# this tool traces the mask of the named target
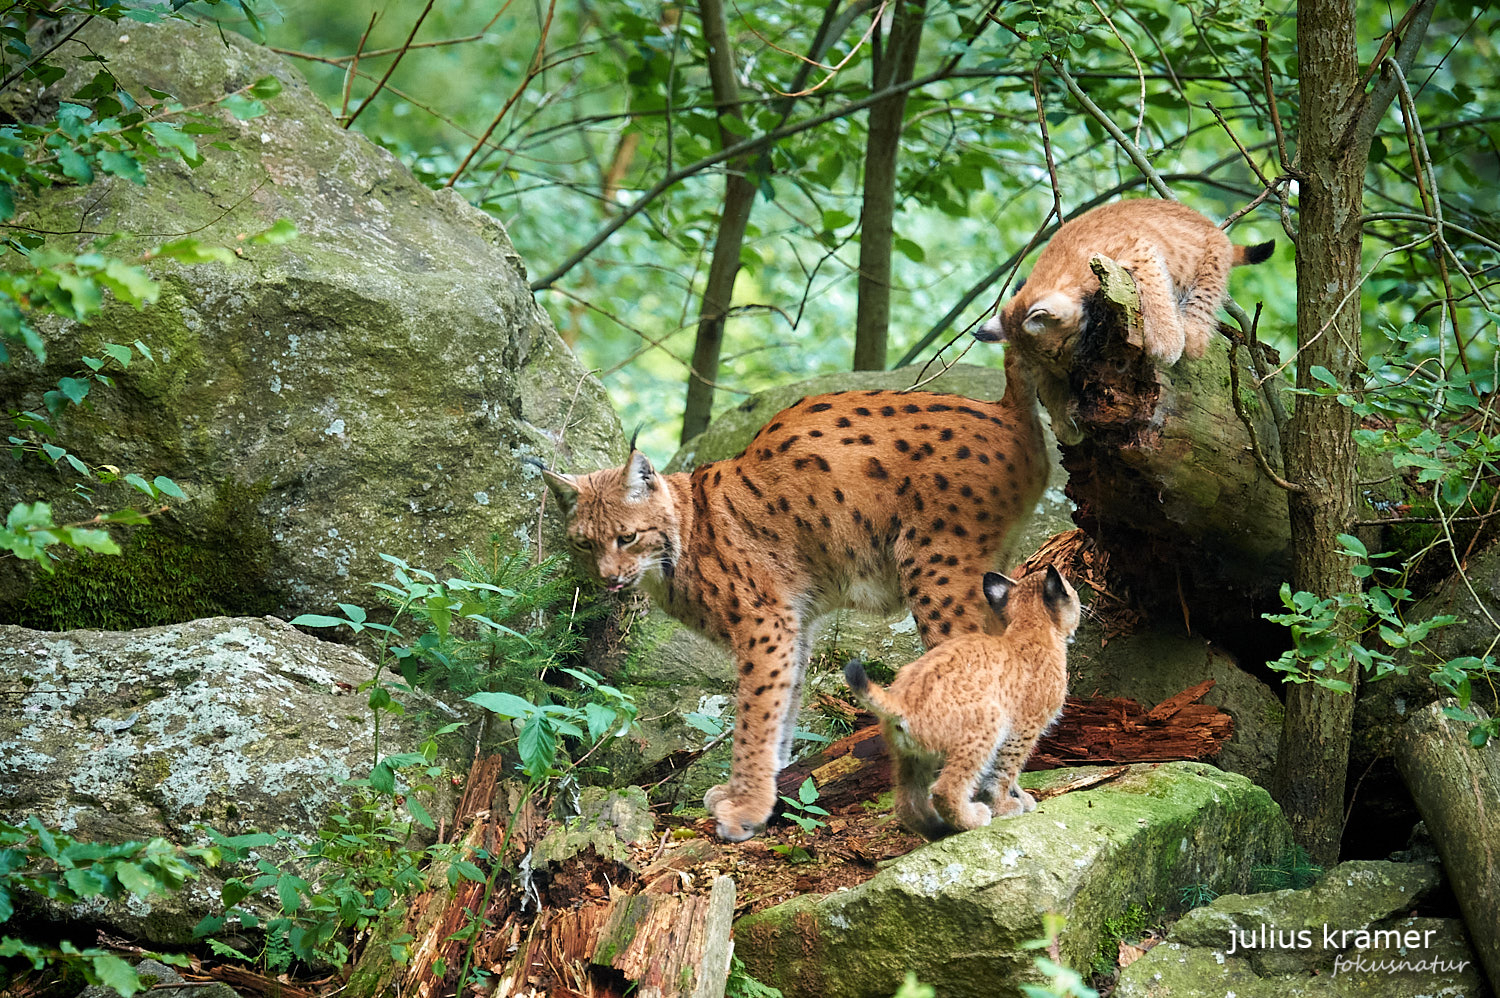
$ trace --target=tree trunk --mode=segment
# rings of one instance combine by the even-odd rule
[[[1356,388],[1360,361],[1360,313],[1362,188],[1373,127],[1396,91],[1388,81],[1363,100],[1359,83],[1355,6],[1347,0],[1310,0],[1297,11],[1298,73],[1301,97],[1298,155],[1300,160],[1297,251],[1298,329],[1297,386],[1305,390],[1317,387],[1310,371],[1322,366],[1337,384]],[[1336,537],[1350,529],[1355,510],[1356,466],[1352,411],[1330,396],[1300,395],[1285,440],[1288,473],[1302,487],[1289,496],[1293,588],[1326,597],[1358,587]],[[1325,677],[1350,684],[1347,694],[1308,682],[1290,687],[1272,789],[1298,840],[1317,862],[1330,865],[1338,856],[1357,672]],[[1409,63],[1424,35],[1432,1],[1424,0],[1424,12],[1403,37],[1396,57]]]
[[[1500,745],[1492,741],[1480,749],[1469,744],[1466,724],[1443,717],[1443,708],[1457,706],[1457,701],[1449,699],[1431,704],[1413,715],[1397,739],[1395,754],[1399,770],[1434,841],[1473,942],[1492,988],[1500,990]],[[1485,712],[1474,709],[1483,719]]]
[[[757,188],[746,174],[749,158],[739,158],[726,163],[726,187],[710,267],[703,295],[688,383],[681,436],[682,443],[706,429],[712,414],[714,383],[718,375],[725,323],[732,301],[733,288],[740,266],[740,252]],[[742,121],[733,52],[729,40],[721,0],[701,0],[700,9],[708,52],[708,65],[715,101],[721,119],[720,130],[721,148],[733,145],[738,138],[723,125],[722,118],[729,117]]]
[[[892,267],[891,262],[897,167],[907,96],[904,91],[870,107],[861,217],[857,312],[853,364],[854,370],[882,370],[886,367]],[[885,49],[873,63],[872,91],[878,91],[911,79],[917,58],[924,21],[926,0],[896,0],[890,29],[885,36]]]

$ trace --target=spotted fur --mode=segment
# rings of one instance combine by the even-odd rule
[[[1066,695],[1066,648],[1079,622],[1080,608],[1077,593],[1051,566],[1013,582],[996,573],[985,574],[983,588],[994,614],[1006,622],[1002,634],[968,634],[944,642],[901,670],[889,691],[871,684],[857,659],[846,666],[845,677],[856,696],[881,718],[883,733],[896,762],[895,811],[903,826],[930,839],[987,825],[993,817],[1007,818],[1036,808],[1036,801],[1015,781],[1041,735],[1060,715]]]
[[[1045,485],[1048,464],[1032,384],[1018,362],[1007,361],[1006,397],[995,403],[921,392],[852,391],[805,398],[772,418],[741,455],[685,473],[659,475],[644,454],[633,451],[625,466],[576,477],[545,473],[567,516],[569,541],[611,591],[641,585],[667,613],[727,647],[736,658],[739,677],[731,778],[705,797],[723,838],[750,838],[769,816],[775,801],[775,777],[787,760],[815,625],[819,617],[844,606],[889,613],[909,607],[928,648],[959,634],[982,631],[992,618],[979,587],[981,574],[1000,562],[1017,527],[1031,515]]]

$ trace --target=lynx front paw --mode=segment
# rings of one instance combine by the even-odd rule
[[[1018,786],[1013,786],[1009,794],[1012,798],[1020,801],[1023,812],[1030,812],[1036,810],[1037,806],[1037,802],[1031,794]]]
[[[732,797],[728,785],[721,785],[710,789],[705,796],[705,806],[717,820],[717,832],[722,839],[734,842],[744,841],[752,837],[763,828],[771,813],[772,805]]]

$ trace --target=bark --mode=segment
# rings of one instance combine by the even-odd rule
[[[1289,573],[1291,557],[1286,495],[1249,457],[1253,439],[1233,406],[1233,385],[1237,376],[1246,412],[1256,431],[1255,442],[1273,469],[1282,467],[1277,427],[1265,394],[1252,392],[1247,349],[1232,355],[1217,341],[1204,357],[1160,370],[1140,349],[1139,301],[1130,275],[1111,262],[1095,258],[1102,289],[1090,304],[1089,334],[1066,371],[1067,387],[1050,406],[1054,427],[1072,420],[1084,434],[1076,445],[1062,445],[1062,463],[1069,475],[1068,494],[1078,506],[1075,520],[1109,557],[1110,573],[1140,608],[1163,620],[1184,620],[1189,630],[1231,642],[1262,623],[1258,614],[1279,606],[1276,590]],[[1064,360],[1038,357],[1035,364],[1063,378]]]
[[[892,270],[891,253],[896,196],[897,165],[907,98],[904,90],[872,106],[869,113],[860,232],[858,296],[853,364],[854,370],[882,370],[886,367]],[[917,59],[925,15],[926,0],[896,0],[890,30],[884,35],[884,49],[874,62],[872,88],[875,92],[911,80]]]
[[[681,439],[682,443],[706,429],[712,413],[714,385],[719,369],[725,324],[732,301],[733,288],[740,266],[740,252],[757,188],[747,174],[750,156],[733,159],[727,164],[725,193],[709,270],[702,299],[686,396]],[[700,10],[708,53],[708,67],[715,103],[721,117],[720,134],[721,148],[732,146],[739,138],[721,124],[727,116],[742,121],[733,51],[730,44],[721,0],[701,0]]]
[[[1059,722],[1041,739],[1025,767],[1027,772],[1075,765],[1208,759],[1216,756],[1233,732],[1233,719],[1221,709],[1196,702],[1215,684],[1209,679],[1148,709],[1125,698],[1069,697]],[[801,783],[811,775],[819,791],[818,805],[831,810],[873,799],[890,788],[890,756],[873,717],[861,715],[866,726],[839,740],[815,756],[787,767],[778,778],[778,793],[795,799]]]
[[[1346,0],[1310,0],[1297,11],[1298,73],[1302,98],[1298,145],[1300,161],[1297,252],[1298,330],[1297,387],[1314,388],[1313,367],[1323,367],[1340,384],[1355,387],[1360,359],[1360,288],[1362,187],[1369,147],[1363,122],[1385,110],[1378,98],[1363,100],[1359,84],[1355,7]],[[1337,539],[1354,521],[1357,475],[1352,412],[1332,397],[1300,395],[1285,440],[1288,473],[1302,487],[1288,498],[1293,555],[1292,588],[1325,597],[1357,587]],[[1271,787],[1297,838],[1317,863],[1330,864],[1337,860],[1341,835],[1354,695],[1303,682],[1289,688],[1281,741]],[[1425,32],[1425,15],[1403,37],[1397,58],[1411,59]],[[1332,677],[1356,687],[1359,676],[1352,670]],[[1395,90],[1383,89],[1386,104]]]
[[[1493,741],[1479,749],[1468,743],[1468,724],[1444,718],[1443,708],[1458,705],[1454,699],[1431,704],[1412,716],[1397,739],[1396,763],[1439,853],[1478,956],[1493,989],[1500,989],[1500,745]],[[1484,719],[1483,710],[1474,710]]]

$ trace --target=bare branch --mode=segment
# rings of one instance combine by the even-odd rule
[[[385,86],[406,53],[422,23],[433,7],[434,0],[428,0],[421,14],[416,20],[403,46],[383,75],[372,92],[361,102],[360,106],[344,123],[344,128],[349,128],[366,108],[371,105],[378,94]]]

